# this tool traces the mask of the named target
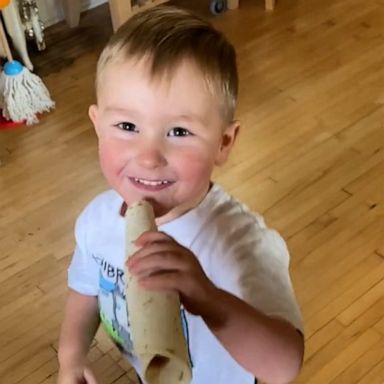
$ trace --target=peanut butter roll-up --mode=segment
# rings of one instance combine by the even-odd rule
[[[155,292],[140,288],[136,279],[129,272],[125,265],[126,283],[126,297],[128,312],[128,320],[130,325],[134,350],[141,364],[142,375],[148,384],[187,384],[191,382],[192,374],[189,362],[188,351],[183,331],[180,309],[180,300],[177,292]],[[140,201],[128,207],[125,215],[126,219],[126,260],[139,249],[133,242],[144,232],[157,230],[152,206],[147,201]]]

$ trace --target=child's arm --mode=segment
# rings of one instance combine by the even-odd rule
[[[291,382],[299,373],[302,363],[304,351],[304,337],[288,323],[282,320],[268,317],[238,298],[227,292],[214,287],[207,295],[206,303],[201,305],[201,315],[210,329],[237,362],[260,379],[272,384],[285,384]]]
[[[92,376],[91,372],[87,371],[86,366],[86,358],[89,348],[100,322],[99,318],[97,297],[84,295],[76,292],[70,288],[66,304],[65,312],[60,335],[58,356],[60,368],[60,372],[59,377],[71,377],[72,380],[64,380],[63,383],[77,383],[76,377],[79,383],[84,381],[84,375]],[[88,379],[88,383],[93,383],[92,379]]]
[[[195,256],[188,250],[163,233],[148,232],[140,237],[135,243],[145,246],[129,259],[128,264],[131,273],[137,277],[144,288],[154,290],[177,290],[180,294],[183,304],[189,312],[202,317],[207,325],[237,362],[259,379],[272,384],[285,384],[293,380],[297,375],[302,364],[304,345],[303,338],[292,325],[282,320],[270,318],[231,294],[219,289],[208,279]]]

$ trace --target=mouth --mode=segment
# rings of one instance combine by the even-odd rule
[[[159,191],[164,189],[167,188],[174,183],[173,181],[165,180],[151,180],[138,178],[134,177],[130,177],[129,179],[133,185],[137,188],[141,190],[150,191]]]

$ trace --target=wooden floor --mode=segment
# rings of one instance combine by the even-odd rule
[[[292,274],[305,319],[306,347],[305,366],[296,384],[384,384],[384,0],[280,0],[274,13],[265,13],[262,0],[242,0],[240,10],[229,12],[214,19],[215,25],[226,32],[237,47],[242,84],[238,117],[243,123],[242,135],[228,165],[214,177],[236,196],[264,215],[270,225],[276,227],[288,241],[292,255]],[[89,199],[106,188],[98,167],[95,136],[87,117],[87,108],[93,99],[93,73],[98,52],[111,31],[107,7],[103,6],[84,15],[79,29],[70,31],[63,25],[47,31],[48,49],[45,53],[32,55],[38,71],[51,91],[57,103],[56,111],[44,117],[41,125],[0,133],[0,384],[55,383],[57,368],[56,354],[58,333],[66,290],[66,271],[74,245],[73,226],[76,216]],[[133,374],[103,334],[99,333],[92,347],[90,358],[102,384],[134,384]],[[180,1],[176,4],[190,4],[205,15],[208,1]]]

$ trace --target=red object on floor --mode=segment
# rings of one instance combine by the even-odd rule
[[[4,129],[8,129],[20,127],[24,125],[24,122],[16,122],[9,120],[5,119],[2,114],[0,109],[0,130]]]

